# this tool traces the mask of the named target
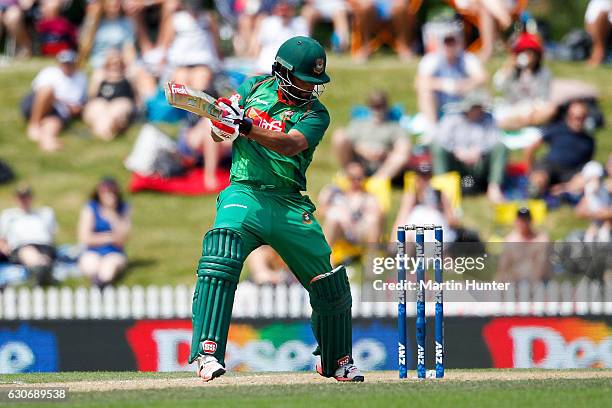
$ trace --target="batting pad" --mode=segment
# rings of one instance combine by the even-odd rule
[[[351,312],[352,300],[348,278],[344,267],[340,266],[329,272],[315,277],[310,283],[310,301],[313,311],[311,321],[314,334],[318,342],[321,361],[324,376],[329,377],[333,376],[338,367],[352,361],[352,329]]]
[[[192,337],[191,352],[189,362],[193,362],[202,353],[214,355],[220,363],[224,365],[224,357],[235,292],[244,260],[243,244],[240,236],[234,231],[227,229],[213,229],[206,234],[203,241],[203,250],[198,266],[196,287],[193,298],[192,311],[193,332]]]

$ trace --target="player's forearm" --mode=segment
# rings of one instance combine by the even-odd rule
[[[280,154],[287,156],[293,156],[304,150],[308,147],[307,141],[303,135],[294,133],[286,133],[265,129],[254,125],[250,131],[247,137],[268,148]]]

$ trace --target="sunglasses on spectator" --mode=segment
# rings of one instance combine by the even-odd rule
[[[453,46],[457,44],[457,39],[454,37],[445,37],[443,41],[444,45],[449,46]]]

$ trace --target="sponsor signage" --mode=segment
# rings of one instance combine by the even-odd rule
[[[195,368],[188,364],[191,342],[191,321],[183,319],[161,320],[92,320],[0,321],[0,374],[41,371],[191,371]],[[451,368],[525,368],[529,367],[550,368],[612,367],[612,317],[524,317],[468,318],[448,317],[445,321],[445,337],[446,367]],[[309,320],[293,320],[237,319],[230,327],[226,357],[227,368],[233,371],[314,371],[316,359],[312,354],[316,346]],[[396,319],[355,319],[353,326],[353,358],[362,370],[397,370],[398,363]],[[408,343],[398,358],[405,359],[410,369],[414,369],[416,360],[414,321],[408,319]],[[437,351],[433,336],[428,336],[425,357],[428,366],[433,366]],[[219,346],[211,340],[202,346],[212,352]],[[433,333],[433,327],[427,327],[427,333]],[[433,324],[433,319],[428,319],[428,326]]]

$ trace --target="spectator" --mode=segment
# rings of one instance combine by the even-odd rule
[[[271,285],[286,284],[296,282],[294,275],[290,272],[288,267],[278,254],[268,245],[264,245],[251,252],[246,261],[250,273],[249,277],[252,282],[259,285]]]
[[[447,29],[440,33],[442,46],[439,50],[435,50],[425,55],[419,64],[415,84],[417,92],[419,110],[424,115],[430,126],[435,124],[443,114],[445,106],[449,103],[457,102],[461,100],[465,94],[483,85],[487,79],[487,75],[479,60],[472,54],[464,51],[463,44],[461,26],[455,23],[449,23]]]
[[[512,9],[514,2],[506,0],[454,0],[453,3],[460,13],[466,13],[478,16],[478,22],[477,26],[482,44],[480,52],[480,57],[483,62],[489,60],[493,53],[495,44],[499,37],[499,33],[508,30],[512,24]]]
[[[197,166],[203,166],[204,170],[204,176],[203,183],[208,189],[213,190],[218,187],[217,171],[220,165],[227,164],[229,168],[231,164],[232,145],[231,141],[215,142],[211,136],[211,124],[209,120],[205,118],[200,118],[195,115],[189,114],[187,126],[180,131],[178,142],[178,150],[182,157],[184,165],[189,168]]]
[[[0,33],[5,27],[10,38],[14,40],[16,48],[16,56],[21,57],[26,57],[32,55],[32,42],[26,26],[25,17],[34,4],[35,0],[0,0]]]
[[[411,146],[407,133],[400,127],[398,122],[390,119],[387,94],[383,91],[376,91],[371,93],[368,103],[372,115],[365,118],[352,120],[347,129],[339,129],[334,133],[332,141],[334,150],[343,169],[352,161],[358,161],[365,167],[367,176],[386,178],[394,178],[401,175],[409,160]]]
[[[495,280],[502,282],[519,282],[523,281],[534,282],[546,281],[551,278],[552,271],[550,267],[549,256],[549,239],[546,233],[537,231],[533,226],[531,214],[528,208],[522,207],[517,211],[517,216],[513,230],[505,237],[505,241],[499,262],[497,273]]]
[[[490,114],[484,110],[487,104],[487,98],[484,93],[477,91],[469,94],[460,105],[460,112],[446,115],[439,124],[432,148],[434,172],[439,175],[451,171],[458,171],[463,178],[463,187],[470,187],[472,183],[477,189],[487,183],[487,196],[491,202],[498,203],[504,200],[500,185],[503,181],[507,152],[505,147],[501,142],[501,133]]]
[[[306,21],[309,33],[313,33],[315,24],[319,21],[323,20],[332,22],[334,32],[332,38],[332,48],[337,51],[342,52],[348,49],[349,41],[349,18],[348,14],[349,8],[346,0],[306,0],[302,8],[301,13]]]
[[[357,62],[365,62],[369,57],[372,51],[369,43],[380,30],[383,27],[388,27],[392,30],[395,40],[395,48],[401,60],[406,61],[413,59],[413,54],[411,49],[412,31],[415,26],[415,15],[409,11],[409,0],[349,0],[353,14],[354,24],[358,27],[361,46],[356,55]]]
[[[64,50],[77,48],[77,27],[61,14],[66,4],[65,0],[41,0],[40,5],[40,18],[36,23],[36,30],[41,53],[48,56],[54,56]]]
[[[513,45],[511,58],[495,75],[493,79],[496,88],[502,92],[504,100],[495,110],[496,121],[501,128],[507,130],[517,130],[529,126],[539,126],[548,123],[556,112],[556,105],[550,101],[550,90],[552,78],[552,74],[543,64],[543,49],[540,39],[535,34],[523,33],[517,39]]]
[[[45,68],[38,73],[32,83],[32,92],[23,99],[22,106],[22,112],[28,121],[27,132],[29,138],[33,141],[37,142],[40,148],[45,151],[55,151],[62,147],[58,137],[60,131],[70,120],[80,114],[86,99],[87,87],[87,80],[85,75],[77,70],[76,63],[77,54],[72,50],[64,50],[57,54],[58,65]]]
[[[127,266],[127,259],[124,249],[131,227],[131,220],[129,207],[123,199],[117,182],[111,178],[104,178],[97,185],[90,200],[81,212],[78,227],[79,242],[87,248],[79,260],[79,268],[85,275],[89,277],[96,286],[103,287],[112,283]]]
[[[338,240],[345,240],[355,245],[375,244],[379,242],[383,227],[384,215],[376,197],[365,191],[364,183],[365,179],[365,172],[363,166],[357,162],[351,162],[346,167],[345,172],[350,184],[348,191],[343,191],[334,186],[327,186],[321,192],[319,198],[319,211],[325,218],[323,229],[328,243],[332,247]]]
[[[132,21],[127,17],[123,15],[121,0],[96,0],[89,4],[84,25],[87,29],[82,31],[80,46],[80,59],[82,60],[89,56],[89,61],[94,70],[92,78],[94,82],[99,81],[104,71],[104,67],[107,61],[107,55],[110,50],[119,50],[123,61],[130,68],[136,56],[134,27]]]
[[[586,30],[591,37],[593,43],[592,48],[591,56],[588,62],[591,65],[598,65],[602,63],[606,56],[609,35],[612,28],[612,0],[590,0],[585,15],[585,22]]]
[[[581,172],[584,185],[584,193],[582,198],[576,208],[576,216],[587,219],[592,222],[585,233],[584,242],[597,242],[606,243],[610,242],[612,227],[612,183],[608,183],[604,182],[604,168],[599,162],[591,161],[585,165]]]
[[[309,36],[307,23],[303,18],[296,15],[295,5],[287,1],[281,0],[274,6],[272,16],[264,17],[258,25],[255,36],[256,40],[251,54],[256,57],[255,70],[260,73],[269,74],[278,49],[287,40],[295,36]]]
[[[118,133],[126,129],[135,110],[135,96],[131,83],[127,80],[125,72],[126,68],[121,54],[118,50],[108,49],[105,62],[101,74],[93,78],[90,90],[90,99],[84,108],[83,117],[84,121],[92,130],[97,137],[107,141],[116,137]]]
[[[212,78],[219,65],[218,39],[217,35],[218,31],[215,21],[210,14],[204,13],[198,0],[169,0],[169,3],[175,3],[178,7],[162,23],[163,38],[160,40],[168,66],[175,82],[185,84],[195,89],[206,89],[210,87]]]
[[[126,14],[132,20],[138,49],[140,53],[140,58],[135,66],[132,79],[140,99],[144,101],[157,92],[158,80],[164,73],[166,67],[165,52],[162,42],[167,35],[163,32],[171,28],[171,24],[162,24],[163,21],[167,21],[176,9],[177,5],[175,1],[157,0],[125,0],[121,3]]]
[[[4,253],[9,254],[9,258],[12,262],[22,264],[37,281],[41,285],[47,285],[53,283],[52,272],[53,264],[56,254],[54,243],[56,224],[54,213],[50,207],[42,207],[36,208],[32,207],[33,192],[29,186],[19,186],[16,191],[16,196],[18,207],[4,210],[0,216],[0,247]]]
[[[421,164],[416,170],[414,190],[408,192],[403,195],[400,207],[392,230],[394,234],[399,225],[424,224],[432,224],[442,226],[444,239],[447,242],[455,242],[456,234],[453,228],[458,224],[455,212],[452,207],[449,198],[439,190],[435,190],[431,185],[432,169],[431,164]],[[392,237],[391,241],[395,241],[395,237]]]
[[[581,101],[570,102],[564,121],[552,125],[545,129],[542,137],[525,150],[526,162],[533,167],[530,177],[531,194],[535,196],[542,196],[547,192],[549,187],[568,182],[575,175],[580,172],[583,166],[593,158],[595,147],[595,141],[591,135],[585,131],[585,123],[588,116],[588,107],[586,103]],[[548,155],[542,160],[534,164],[534,158],[536,151],[545,143],[549,145]]]

